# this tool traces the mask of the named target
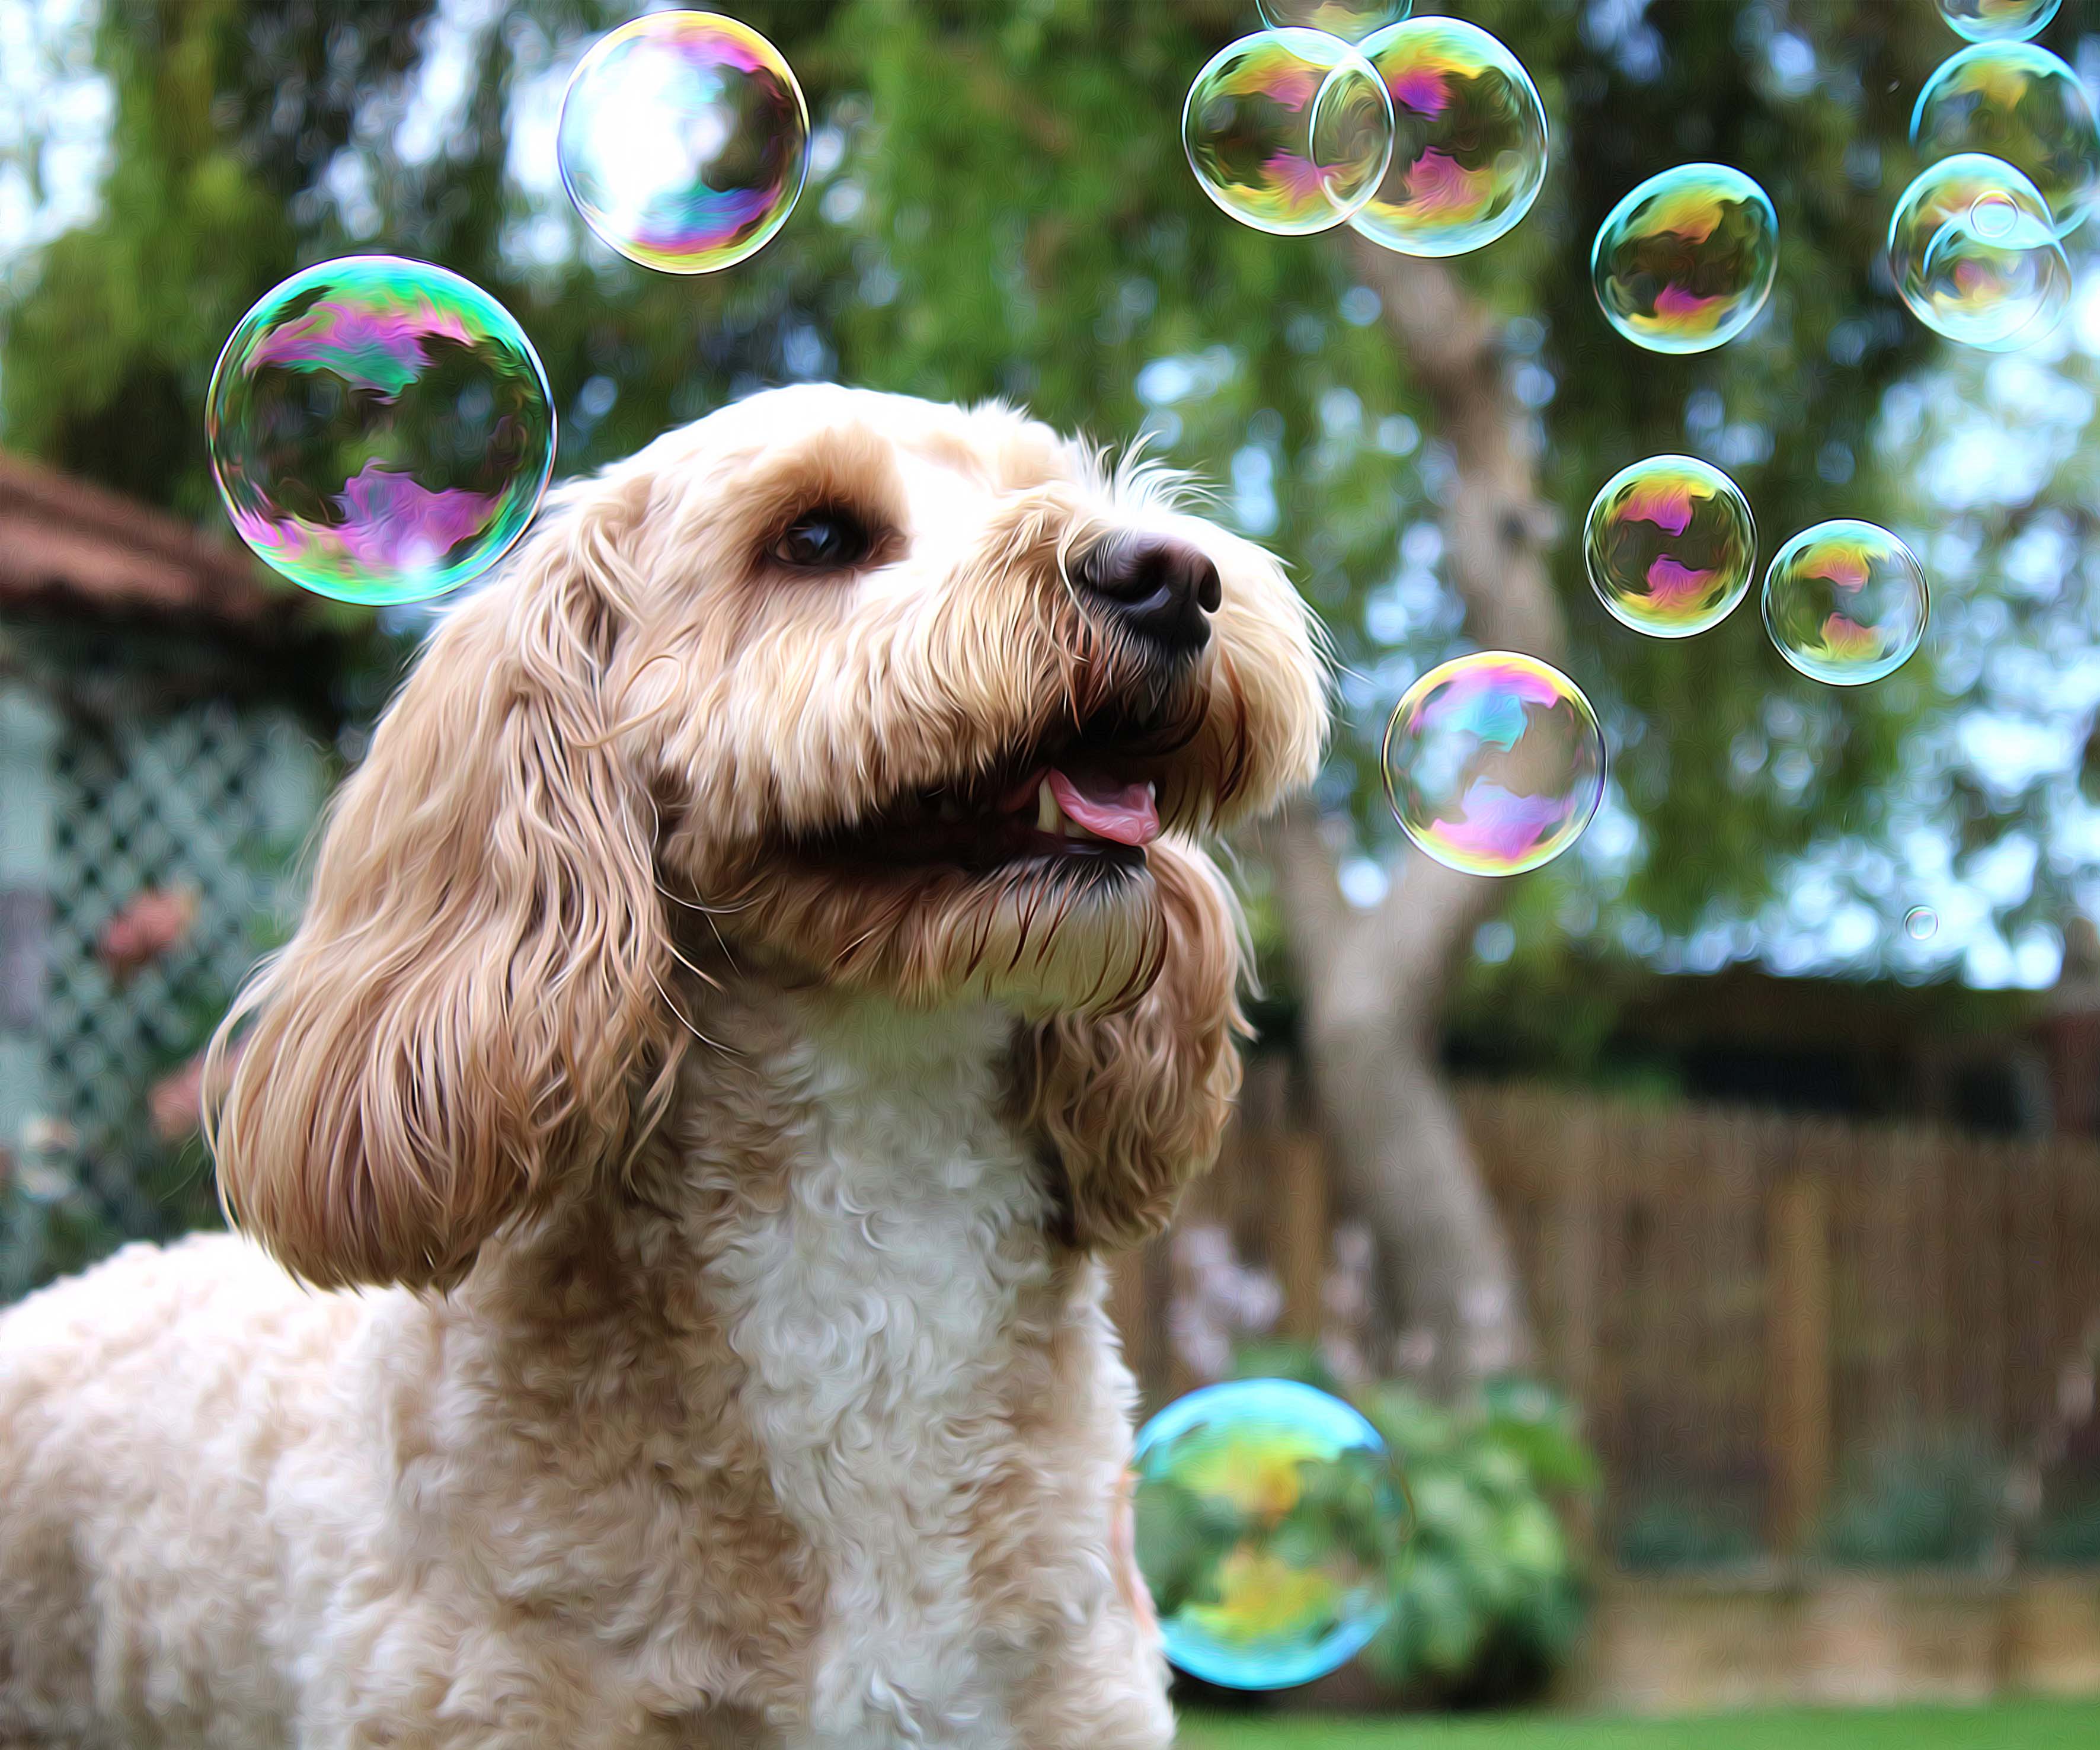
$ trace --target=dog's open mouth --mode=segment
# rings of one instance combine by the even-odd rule
[[[1154,730],[1112,733],[1095,728],[1051,738],[999,762],[988,772],[963,777],[898,798],[858,824],[815,836],[801,848],[817,861],[885,866],[943,866],[986,872],[1031,861],[1074,871],[1132,871],[1143,866],[1145,849],[1162,831],[1159,787],[1180,738]]]

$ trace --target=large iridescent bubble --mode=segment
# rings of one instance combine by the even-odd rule
[[[368,605],[413,602],[456,588],[496,562],[524,531],[547,486],[554,454],[554,420],[541,364],[517,322],[488,293],[444,268],[395,257],[368,254],[323,262],[283,281],[245,315],[223,349],[208,390],[205,416],[210,456],[219,491],[236,531],[262,558],[295,583],[324,596]]]
[[[2067,235],[2082,223],[2100,187],[2100,116],[2073,69],[2048,50],[2022,41],[1979,43],[1952,56],[1935,72],[1921,92],[1911,123],[1912,140],[1928,160],[1963,152],[1987,155],[2011,164],[2033,183],[2053,214],[2058,236]]]
[[[1965,152],[1930,165],[1903,192],[1892,214],[1886,245],[1891,275],[1903,301],[1929,328],[1956,342],[1991,350],[2014,350],[2042,339],[2057,326],[2068,306],[2072,281],[2071,267],[2045,202],[2026,177],[2000,160]]]
[[[2044,28],[2058,13],[2062,0],[1936,0],[1941,15],[1952,29],[1971,42],[2019,40],[2032,37]]]
[[[1335,1668],[1359,1651],[1392,1615],[1396,1571],[1412,1531],[1410,1508],[1379,1435],[1360,1413],[1332,1397],[1293,1381],[1261,1378],[1211,1386],[1188,1395],[1158,1414],[1138,1435],[1134,1459],[1137,1560],[1156,1602],[1167,1656],[1184,1670],[1214,1684],[1242,1689],[1271,1689],[1307,1682]]]
[[[1242,38],[1222,49],[1200,72],[1189,90],[1183,115],[1184,147],[1199,185],[1223,212],[1255,228],[1278,235],[1304,235],[1338,227],[1372,196],[1393,148],[1392,108],[1383,86],[1366,59],[1339,38],[1312,30],[1286,28]]]
[[[1774,284],[1778,258],[1778,228],[1772,204],[1760,185],[1740,171],[1717,163],[1692,163],[1673,167],[1637,185],[1613,207],[1596,234],[1591,253],[1592,289],[1608,323],[1627,339],[1658,353],[1688,354],[1717,348],[1740,333],[1762,307]]]
[[[744,260],[772,239],[794,207],[806,176],[810,124],[803,94],[789,65],[769,40],[737,20],[709,13],[682,11],[644,14],[595,43],[576,69],[564,99],[556,142],[561,173],[571,199],[592,231],[615,250],[646,267],[684,275],[720,270]]]
[[[1547,161],[1547,126],[1540,97],[1525,68],[1499,40],[1468,23],[1443,17],[1423,17],[1383,29],[1362,43],[1392,100],[1395,142],[1392,158],[1374,196],[1350,220],[1354,229],[1383,247],[1418,256],[1449,256],[1481,248],[1511,229],[1530,209],[1542,183]]]
[[[1731,613],[1748,590],[1755,558],[1755,535],[1749,505],[1736,483],[1719,469],[1690,456],[1665,455],[1643,459],[1619,471],[1599,491],[1585,520],[1584,549],[1586,568],[1598,598],[1615,617],[1636,631],[1666,639],[1688,637],[1708,629]]]
[[[1453,659],[1423,675],[1402,697],[1388,726],[1382,752],[1385,784],[1394,815],[1413,844],[1442,864],[1467,873],[1507,876],[1537,868],[1564,852],[1580,836],[1603,799],[1606,763],[1603,738],[1590,703],[1573,681],[1545,662],[1510,652],[1484,651]]]
[[[1775,556],[1766,574],[1762,599],[1762,616],[1771,641],[1789,664],[1812,678],[1833,685],[1857,685],[1880,680],[1901,666],[1917,650],[1929,617],[1929,591],[1923,570],[1907,544],[1884,528],[1864,521],[1838,519],[1816,525],[1793,536]]]
[[[1372,33],[1405,18],[1411,10],[1412,0],[1259,0],[1259,9],[1264,22],[1275,28],[1301,27],[1321,31],[1350,42],[1357,42]]]

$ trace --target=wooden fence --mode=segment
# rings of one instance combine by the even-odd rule
[[[1778,1550],[1799,1547],[1848,1469],[1907,1442],[1966,1436],[2018,1465],[2047,1448],[2067,1415],[2090,1414],[2091,1351],[2100,1328],[2100,1148],[2086,1141],[2005,1141],[1922,1127],[1874,1127],[1747,1110],[1643,1104],[1530,1087],[1473,1087],[1460,1096],[1465,1122],[1520,1259],[1546,1372],[1578,1400],[1610,1479],[1607,1520],[1633,1503],[1679,1500],[1725,1505]],[[1282,1330],[1308,1336],[1321,1329],[1332,1203],[1320,1146],[1304,1133],[1253,1122],[1242,1129],[1184,1218],[1227,1227],[1242,1257],[1268,1269],[1282,1288]],[[1193,1382],[1167,1328],[1172,1274],[1164,1241],[1127,1267],[1117,1285],[1118,1311],[1147,1395],[1156,1400]]]

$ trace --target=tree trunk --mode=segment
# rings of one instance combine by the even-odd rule
[[[1308,804],[1298,804],[1265,829],[1261,846],[1271,868],[1305,1016],[1304,1041],[1312,1082],[1346,1203],[1369,1224],[1378,1242],[1384,1308],[1406,1362],[1447,1395],[1534,1359],[1534,1346],[1510,1250],[1436,1062],[1437,1034],[1449,974],[1502,897],[1498,882],[1458,874],[1410,851],[1396,861],[1385,900],[1368,912],[1348,906],[1337,884],[1335,853]],[[1482,645],[1555,659],[1564,648],[1564,626],[1542,554],[1554,521],[1538,499],[1524,421],[1508,395],[1498,331],[1442,262],[1399,256],[1352,237],[1352,261],[1358,276],[1380,295],[1386,323],[1428,395],[1455,467],[1443,509],[1448,579],[1465,606],[1468,632]]]

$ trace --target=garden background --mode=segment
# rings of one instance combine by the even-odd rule
[[[1196,187],[1178,139],[1181,95],[1211,51],[1258,21],[1242,0],[761,0],[731,8],[777,41],[802,78],[815,125],[810,183],[787,229],[749,264],[697,280],[649,275],[588,238],[559,188],[552,130],[567,73],[623,9],[585,0],[0,0],[0,1294],[16,1294],[134,1235],[214,1219],[190,1059],[245,969],[296,914],[303,836],[430,617],[360,615],[295,596],[229,548],[206,467],[200,407],[218,344],[254,298],[302,263],[360,249],[435,259],[487,286],[522,320],[556,391],[562,474],[589,469],[761,384],[823,377],[947,399],[1003,396],[1107,441],[1136,440],[1211,483],[1220,517],[1277,549],[1335,636],[1343,725],[1317,798],[1238,850],[1264,970],[1243,1126],[1176,1233],[1122,1272],[1116,1303],[1149,1397],[1244,1369],[1295,1371],[1357,1395],[1410,1463],[1424,1519],[1394,1629],[1318,1700],[1370,1705],[1538,1701],[1648,1708],[2100,1689],[2100,893],[2098,280],[2089,225],[2068,242],[2081,287],[2063,328],[2032,351],[1995,358],[1939,342],[1906,315],[1878,258],[1918,87],[1957,42],[1928,0],[1485,0],[1452,8],[1502,37],[1538,81],[1554,139],[1543,195],[1511,236],[1453,262],[1408,260],[1341,234],[1282,240],[1235,227]],[[1826,516],[1872,517],[1912,541],[1935,590],[1925,648],[1888,681],[1840,692],[1788,669],[1748,609],[1683,644],[1639,638],[1596,606],[1572,533],[1596,487],[1628,461],[1679,449],[1727,467],[1750,496],[1764,549]],[[1613,758],[1604,809],[1573,853],[1513,882],[1460,878],[1405,853],[1376,782],[1377,735],[1398,694],[1433,662],[1485,645],[1560,662],[1596,701]],[[1588,289],[1588,240],[1617,197],[1655,170],[1700,157],[1739,165],[1771,192],[1783,243],[1775,296],[1742,339],[1692,358],[1639,353],[1604,325]],[[2071,0],[2041,39],[2100,86],[2100,6]]]

